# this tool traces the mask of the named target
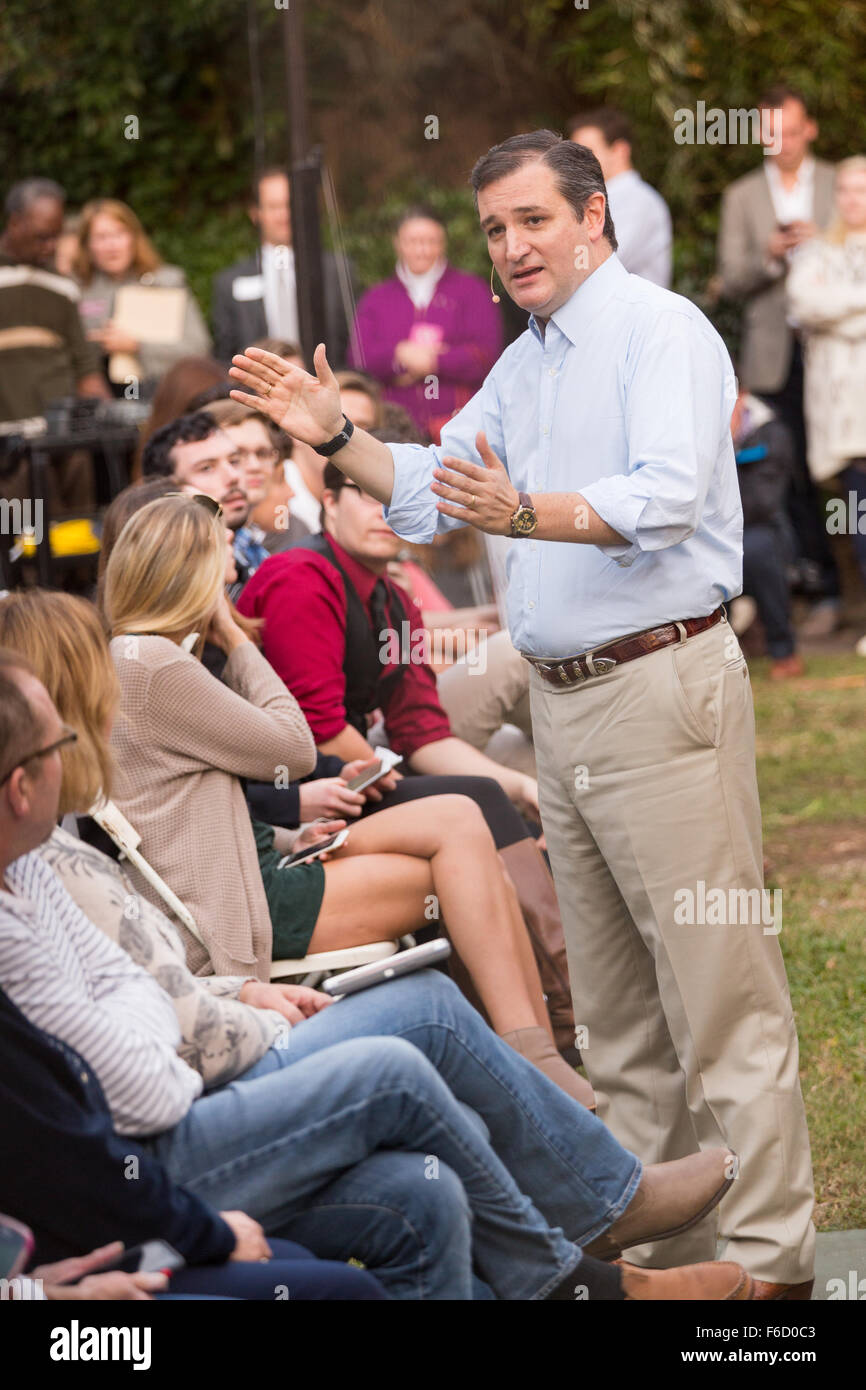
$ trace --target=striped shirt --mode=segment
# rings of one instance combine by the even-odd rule
[[[58,1037],[82,1056],[100,1081],[117,1132],[140,1136],[158,1134],[180,1122],[202,1089],[202,1078],[176,1055],[181,1033],[171,1000],[154,979],[111,941],[79,910],[59,879],[35,852],[16,859],[6,870],[6,883],[12,891],[0,891],[0,986],[33,1024]]]

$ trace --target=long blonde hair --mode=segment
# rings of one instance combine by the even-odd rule
[[[143,274],[154,271],[164,263],[146,233],[138,217],[128,205],[119,200],[108,198],[102,198],[89,201],[81,211],[77,230],[79,244],[73,263],[74,274],[80,283],[87,286],[92,281],[96,270],[88,244],[93,222],[96,216],[102,214],[112,217],[132,233],[134,244],[132,265],[130,271],[140,278]]]
[[[96,609],[82,598],[61,592],[35,589],[12,592],[0,601],[0,644],[26,656],[51,697],[62,720],[77,731],[77,742],[62,749],[62,781],[59,814],[87,812],[101,794],[109,798],[114,764],[106,738],[119,701],[119,685],[109,649]]]
[[[840,245],[845,243],[850,231],[836,208],[831,222],[824,236],[824,240],[831,244]],[[854,155],[843,160],[836,166],[835,175],[837,184],[840,177],[849,172],[857,172],[866,173],[866,156],[860,155]]]
[[[105,616],[112,636],[122,633],[172,636],[197,631],[203,637],[223,589],[226,558],[225,527],[221,520],[191,495],[170,495],[148,503],[129,518],[116,540],[105,571],[104,596]]]

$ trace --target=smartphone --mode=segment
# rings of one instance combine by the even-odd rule
[[[152,1240],[139,1245],[127,1248],[108,1264],[88,1273],[94,1275],[116,1270],[131,1273],[142,1272],[147,1273],[176,1270],[184,1267],[186,1262],[177,1250],[162,1240]]]
[[[312,846],[283,857],[278,864],[278,869],[284,869],[312,861],[325,850],[339,848],[346,840],[349,833],[348,827],[326,838]]]
[[[34,1248],[34,1239],[31,1231],[27,1226],[5,1215],[0,1215],[0,1279],[13,1279],[26,1268]]]
[[[398,953],[381,961],[371,963],[330,977],[319,987],[333,997],[348,995],[413,972],[439,964],[451,955],[451,943],[443,937],[434,940]]]
[[[359,791],[370,785],[386,774],[403,761],[402,755],[395,754],[391,749],[381,749],[374,765],[370,768],[359,773],[347,783],[347,787],[352,790]]]

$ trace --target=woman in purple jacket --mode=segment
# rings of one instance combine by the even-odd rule
[[[502,324],[485,281],[449,266],[446,259],[446,229],[435,212],[415,205],[402,213],[393,242],[397,258],[394,277],[367,290],[360,300],[349,353],[352,365],[368,372],[383,384],[385,398],[407,408],[420,428],[438,444],[440,427],[473,396],[502,350]]]

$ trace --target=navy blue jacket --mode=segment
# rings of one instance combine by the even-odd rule
[[[223,1262],[235,1247],[235,1236],[220,1216],[197,1196],[174,1184],[163,1166],[130,1138],[116,1135],[101,1087],[82,1057],[60,1040],[35,1027],[0,990],[0,1210],[30,1226],[36,1242],[33,1265],[82,1254],[119,1238],[128,1247],[158,1238],[170,1243],[190,1265]],[[137,1175],[133,1176],[132,1158],[137,1160]]]

